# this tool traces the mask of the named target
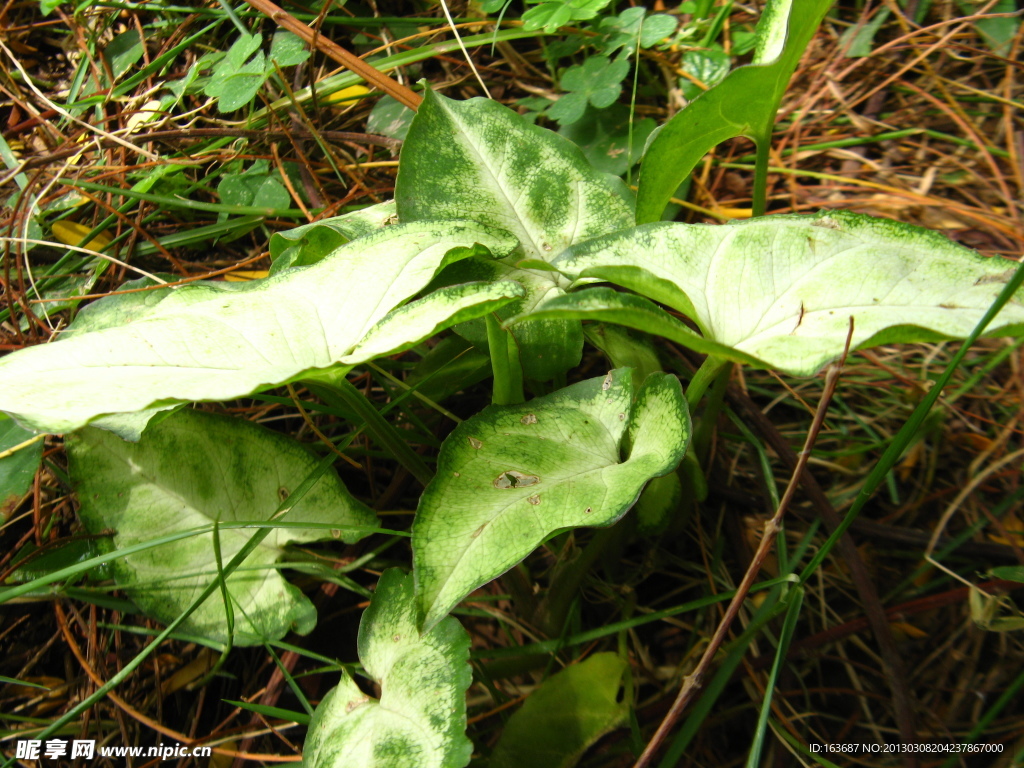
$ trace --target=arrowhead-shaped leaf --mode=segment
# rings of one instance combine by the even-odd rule
[[[412,578],[393,568],[382,574],[376,591],[360,623],[358,642],[360,660],[369,676],[382,687],[379,701],[363,693],[347,674],[336,688],[327,694],[315,712],[304,747],[303,768],[463,768],[471,757],[472,745],[465,736],[466,718],[465,692],[471,681],[468,634],[454,618],[447,618],[421,636]]]
[[[522,405],[489,407],[458,426],[442,445],[436,477],[424,491],[413,526],[414,570],[426,627],[432,626],[473,590],[515,566],[555,531],[578,526],[606,526],[618,520],[631,506],[648,480],[673,470],[685,452],[690,433],[689,415],[676,377],[657,373],[646,379],[634,402],[630,369],[618,369],[601,378],[584,381]]]
[[[472,280],[516,280],[528,291],[525,298],[500,314],[507,316],[529,310],[543,300],[563,293],[566,283],[559,273],[542,269],[517,267],[517,262],[548,262],[570,245],[634,224],[632,205],[621,180],[594,170],[577,145],[550,130],[531,125],[499,102],[478,97],[459,102],[427,91],[402,148],[395,194],[398,214],[403,222],[461,217],[512,232],[523,248],[504,261],[478,268]],[[579,364],[584,335],[579,323],[534,323],[521,329],[517,340],[525,378],[548,381]]]
[[[777,110],[792,74],[832,0],[770,0],[758,28],[759,40],[754,63],[734,70],[721,82],[696,98],[660,129],[645,153],[639,176],[636,221],[641,224],[658,221],[670,199],[678,187],[704,155],[722,141],[738,136],[747,136],[763,146],[770,141]]]
[[[543,265],[571,244],[633,225],[633,215],[630,194],[618,179],[594,170],[576,145],[553,132],[530,124],[509,108],[486,98],[454,101],[427,91],[403,146],[396,190],[397,210],[402,222],[454,218],[469,219],[513,233],[523,248],[505,260],[482,268],[483,273],[469,278],[462,276],[465,270],[456,270],[458,283],[466,279],[517,280],[528,290],[526,298],[504,312],[503,317],[531,310],[539,301],[562,293],[567,282],[555,272],[516,266],[521,262]],[[526,378],[547,381],[579,363],[583,333],[579,323],[550,322],[523,328],[517,342]]]
[[[468,219],[512,233],[522,244],[522,258],[550,260],[571,244],[633,225],[633,214],[619,180],[593,170],[578,147],[552,131],[528,124],[520,115],[497,102],[481,98],[455,102],[428,90],[403,145],[396,189],[397,212],[403,223],[428,220]]]
[[[773,216],[723,225],[651,224],[579,245],[560,258],[555,266],[570,276],[608,280],[651,297],[689,316],[700,327],[703,339],[677,326],[664,334],[695,349],[754,363],[795,375],[810,375],[842,354],[853,317],[852,349],[888,343],[967,337],[1014,272],[1014,262],[985,258],[930,231],[893,221],[834,210],[811,216]],[[616,299],[619,317],[596,305],[593,312],[542,313],[541,317],[596,317],[633,326],[624,310],[643,312],[658,325],[642,328],[658,334],[666,328],[664,316],[657,319],[643,300]],[[1018,293],[990,326],[987,336],[1024,331],[1024,296]],[[564,311],[570,302],[566,296],[558,302]]]
[[[87,330],[68,334],[67,338],[12,354],[0,361],[0,408],[39,431],[65,432],[80,427],[100,415],[132,411],[184,401],[228,399],[288,381],[306,370],[326,367],[343,359],[388,313],[424,288],[444,265],[473,254],[507,256],[518,244],[507,234],[468,221],[394,225],[338,248],[331,256],[311,266],[284,271],[264,280],[245,283],[206,283],[161,290],[156,298],[140,302],[115,302],[116,311],[106,313],[98,302]]]
[[[138,443],[126,443],[103,429],[87,428],[67,440],[71,474],[81,502],[80,516],[92,535],[113,531],[112,548],[118,549],[218,522],[266,521],[314,469],[318,460],[302,445],[280,434],[246,421],[185,409],[149,428]],[[352,497],[335,474],[329,472],[308,491],[226,581],[235,620],[234,644],[247,645],[278,639],[291,629],[305,634],[315,626],[316,614],[312,603],[297,589],[285,581],[275,566],[285,544],[336,538],[352,543],[367,534],[351,526],[371,527],[377,524],[373,512]],[[189,606],[195,595],[219,576],[211,531],[135,553],[113,562],[116,582],[148,616],[170,623]],[[226,642],[226,609],[219,591],[186,620],[181,629],[215,641]],[[224,528],[218,530],[222,565],[228,562],[251,537],[253,530]],[[289,523],[321,523],[321,528],[288,528]]]

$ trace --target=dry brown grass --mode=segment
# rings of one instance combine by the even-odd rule
[[[922,743],[964,739],[1002,695],[1011,696],[977,740],[1004,745],[1003,756],[964,759],[960,765],[1010,765],[1009,755],[1024,755],[1024,646],[1021,633],[985,631],[972,620],[967,586],[923,559],[934,533],[947,540],[980,525],[942,564],[994,594],[1021,586],[986,578],[989,566],[1024,563],[1024,510],[1019,457],[1024,441],[1024,375],[1019,341],[992,340],[979,344],[892,477],[852,529],[852,547],[829,558],[813,580],[772,708],[775,727],[795,743],[898,741],[901,727]],[[387,145],[364,135],[370,102],[344,108],[310,102],[275,111],[258,131],[230,123],[196,96],[132,134],[126,129],[160,83],[154,76],[114,99],[103,93],[73,121],[59,111],[79,66],[87,73],[79,96],[90,96],[108,63],[95,54],[95,42],[143,25],[142,11],[93,8],[71,17],[62,6],[42,20],[34,3],[9,2],[0,9],[0,117],[6,141],[19,149],[24,184],[5,174],[3,236],[16,238],[33,197],[44,207],[73,192],[85,199],[73,219],[89,229],[110,215],[117,260],[85,293],[112,293],[139,268],[190,280],[266,266],[266,231],[259,227],[210,248],[208,237],[184,246],[167,245],[166,236],[217,224],[217,213],[120,197],[149,170],[178,163],[193,202],[218,202],[205,180],[233,160],[266,160],[321,217],[391,196],[395,166]],[[953,2],[936,2],[921,28],[906,22],[894,2],[870,7],[894,9],[867,58],[847,58],[839,36],[862,17],[849,7],[822,27],[799,68],[779,119],[770,202],[773,213],[840,207],[928,226],[986,254],[1018,257],[1024,249],[1024,91],[1020,29],[1006,58],[992,55]],[[761,529],[789,475],[784,448],[798,449],[821,393],[821,381],[738,373],[726,402],[750,433],[723,416],[714,448],[708,501],[681,511],[681,521],[661,540],[613,549],[584,585],[576,632],[731,590],[748,563]],[[209,676],[216,653],[185,639],[167,643],[118,689],[65,730],[116,744],[198,743],[216,746],[213,766],[292,761],[300,753],[304,729],[281,718],[251,714],[230,702],[243,701],[301,711],[292,683],[315,703],[337,679],[323,658],[352,662],[360,595],[311,578],[305,585],[321,611],[320,627],[291,650],[237,649]],[[539,640],[526,599],[474,603],[478,614],[464,619],[480,655],[479,682],[470,692],[471,735],[482,750],[543,671],[600,648],[621,648],[634,664],[639,735],[623,730],[603,740],[584,765],[631,766],[634,742],[650,735],[720,619],[721,604],[631,629],[547,658],[489,658],[488,650]],[[5,753],[17,731],[51,721],[117,672],[147,644],[153,628],[96,575],[81,590],[21,600],[0,609],[0,675],[45,687],[0,686]],[[947,344],[878,349],[851,358],[810,466],[826,502],[800,491],[788,520],[786,547],[822,545],[822,503],[843,513],[881,451],[953,352]],[[740,766],[746,755],[774,649],[763,633],[744,658],[679,765]],[[8,511],[0,533],[0,574],[30,545],[51,549],[83,537],[66,481],[60,439],[47,438],[46,463],[29,495]],[[67,317],[33,292],[32,280],[60,257],[56,247],[34,249],[5,240],[0,350],[45,342]],[[473,57],[493,96],[505,101],[555,89],[535,39],[475,49]],[[717,212],[749,207],[750,145],[737,139],[718,148],[696,171],[690,203]],[[350,450],[346,482],[378,510],[412,510],[418,486],[361,437]],[[476,96],[480,89],[459,53],[427,59],[420,73],[452,97]],[[582,531],[526,561],[535,587],[544,590],[557,563],[585,546],[591,534]],[[301,439],[318,439],[289,406],[244,401],[230,410],[263,420],[284,420]],[[150,61],[200,30],[209,16],[196,12],[146,50]],[[380,552],[349,576],[370,587],[382,567],[405,559],[397,549]],[[764,765],[797,765],[800,759],[782,737],[768,737]],[[334,70],[328,59],[314,59],[290,85],[296,91]],[[370,552],[372,544],[315,555],[337,569]],[[831,757],[838,765],[901,765],[899,757]],[[650,53],[651,70],[675,71],[681,51]],[[422,13],[421,31],[448,40],[444,20]],[[188,47],[165,78],[181,77],[199,53]],[[336,24],[322,32],[352,49],[352,29]],[[669,115],[662,101],[640,101],[640,111],[661,120]],[[316,415],[315,431],[338,435],[346,426]],[[368,373],[359,383],[376,399],[388,396]],[[873,610],[888,622],[882,639],[866,617]],[[664,357],[684,371],[692,361],[669,349]],[[396,48],[377,28],[362,38]],[[902,663],[896,671],[885,659],[885,642]],[[751,15],[737,6],[730,23],[743,25]],[[779,572],[777,558],[764,564],[765,579]],[[924,754],[918,765],[939,765],[942,758]],[[478,397],[450,407],[472,411]],[[299,222],[267,221],[272,230]],[[755,601],[732,631],[739,634]]]

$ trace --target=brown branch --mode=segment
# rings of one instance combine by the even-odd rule
[[[842,359],[827,371],[824,390],[801,452],[792,470],[792,476],[773,516],[766,524],[759,546],[736,591],[695,669],[685,680],[668,713],[636,762],[633,768],[647,768],[664,741],[690,703],[702,688],[704,679],[714,662],[715,656],[727,637],[733,622],[738,615],[780,530],[785,512],[795,494],[822,425],[846,357],[845,351]],[[851,317],[847,345],[848,350],[853,331],[853,321]]]
[[[361,59],[310,28],[269,0],[245,0],[248,4],[266,15],[281,27],[295,34],[308,44],[324,53],[399,102],[413,110],[417,110],[422,100],[421,96],[365,62]]]
[[[923,551],[934,535],[930,532],[858,518],[849,526],[849,530],[860,537],[882,541],[891,544],[895,543],[921,547]],[[935,545],[938,550],[955,544],[957,554],[970,557],[994,559],[1019,563],[1020,561],[1011,546],[994,542],[966,541],[955,543],[954,539],[940,536]],[[761,497],[732,488],[727,488],[718,483],[709,483],[709,495],[726,502],[748,508],[755,508],[763,502]],[[812,510],[806,508],[796,507],[791,510],[799,518],[809,520],[813,518]]]
[[[308,138],[314,136],[311,132],[300,130],[262,130],[211,128],[186,128],[180,129],[154,131],[131,135],[132,140],[140,143],[161,140],[213,137],[243,137],[251,139],[290,138]],[[81,144],[70,144],[45,154],[27,158],[0,179],[0,186],[21,172],[50,164],[84,152]],[[328,141],[342,141],[382,146],[396,151],[402,144],[401,140],[370,134],[339,131],[321,131],[318,135]],[[100,138],[95,146],[101,149],[108,148],[114,143],[110,140]]]
[[[908,744],[916,739],[916,728],[905,670],[892,635],[888,619],[863,560],[848,532],[838,539],[836,546],[848,567],[851,579],[864,606],[867,621],[878,644],[887,678],[891,684],[893,702],[901,738]],[[788,468],[796,466],[797,458],[786,440],[752,400],[738,387],[731,385],[727,389],[726,398],[744,415],[746,424],[761,436]],[[806,494],[830,532],[839,526],[841,518],[812,474],[805,467],[798,476]]]
[[[183,733],[178,732],[147,716],[111,690],[106,693],[106,697],[116,706],[138,722],[189,747],[198,746],[206,746],[212,735],[203,739],[193,739]],[[72,633],[68,619],[59,602],[55,600],[53,606],[59,627],[68,646],[86,674],[97,687],[103,687],[106,683],[89,661]],[[295,762],[296,755],[258,754],[248,753],[219,746],[210,746],[213,753],[241,759],[268,762]]]

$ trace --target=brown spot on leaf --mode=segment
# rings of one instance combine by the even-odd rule
[[[20,503],[22,497],[11,494],[4,498],[0,502],[0,521],[6,521],[14,512],[17,507]]]
[[[540,482],[540,478],[535,475],[531,475],[520,472],[516,470],[509,470],[499,474],[492,483],[495,488],[502,489],[507,489],[525,487],[534,485]]]
[[[990,283],[1004,283],[1008,282],[1015,272],[1015,267],[998,274],[986,275],[979,278],[974,282],[974,285],[978,285]]]
[[[810,222],[811,226],[821,227],[822,228],[839,230],[841,227],[839,223],[832,219],[827,217],[817,220],[813,220]]]
[[[365,696],[360,698],[349,701],[346,705],[345,708],[347,714],[352,712],[359,707],[366,703],[370,701],[370,697]]]
[[[472,448],[478,450],[482,448],[484,443],[478,439],[473,437],[469,437],[468,440],[469,443]]]
[[[527,425],[534,424],[538,423],[538,417],[534,414],[527,414],[520,420],[522,424]]]

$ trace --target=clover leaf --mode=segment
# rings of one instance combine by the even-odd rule
[[[607,37],[600,47],[606,55],[612,55],[621,49],[623,58],[633,55],[636,51],[638,42],[641,48],[649,48],[665,38],[676,30],[678,20],[666,14],[653,14],[646,16],[647,8],[639,6],[626,9],[617,16],[607,16],[600,21],[599,29]]]
[[[542,28],[549,34],[572,21],[585,20],[593,18],[610,3],[610,0],[569,0],[565,2],[561,0],[554,0],[550,2],[543,2],[535,7],[528,10],[522,15],[523,29],[529,31]]]
[[[622,83],[629,71],[629,62],[625,59],[614,61],[605,56],[595,56],[587,59],[583,64],[569,67],[562,76],[561,85],[563,89],[569,92],[548,110],[548,115],[563,125],[574,123],[582,117],[588,104],[600,109],[608,107],[618,99],[622,89]]]

